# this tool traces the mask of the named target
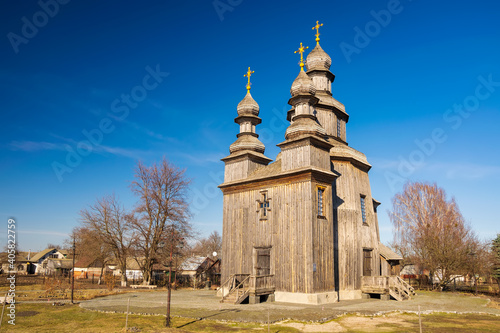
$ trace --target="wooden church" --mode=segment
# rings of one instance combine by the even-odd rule
[[[343,104],[332,97],[331,86],[336,76],[330,71],[331,57],[320,47],[318,30],[321,25],[316,23],[316,47],[308,54],[304,64],[303,54],[306,48],[300,44],[300,71],[291,86],[289,103],[291,107],[286,116],[290,124],[285,133],[285,140],[277,145],[282,149],[274,162],[264,155],[265,147],[258,137],[256,126],[261,123],[259,106],[250,93],[250,77],[253,72],[248,68],[247,94],[238,105],[235,122],[241,126],[235,142],[230,147],[230,155],[222,159],[225,164],[224,183],[219,186],[223,193],[223,215],[222,284],[220,292],[224,302],[239,303],[247,299],[252,303],[258,302],[264,297],[276,301],[315,304],[321,304],[365,297],[375,294],[402,299],[410,297],[410,291],[394,273],[397,269],[400,257],[385,247],[382,256],[377,217],[377,207],[380,203],[372,198],[368,173],[371,167],[364,154],[350,147],[347,142],[346,127],[349,117]]]

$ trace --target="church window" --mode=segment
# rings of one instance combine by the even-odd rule
[[[337,118],[337,137],[341,138],[341,119],[339,118]]]
[[[258,201],[258,205],[260,213],[260,217],[261,219],[265,219],[268,217],[270,209],[270,198],[268,198],[268,196],[267,191],[262,191],[261,194],[261,200]]]
[[[318,212],[318,216],[324,216],[324,199],[325,187],[319,186],[317,188],[317,198],[318,208],[317,206]]]
[[[361,195],[360,198],[361,210],[362,220],[363,224],[367,224],[366,216],[365,201],[365,196]]]
[[[370,249],[363,249],[363,276],[371,276],[372,274],[372,250]]]

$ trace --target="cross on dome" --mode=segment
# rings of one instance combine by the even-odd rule
[[[249,92],[251,88],[251,84],[250,79],[251,75],[256,71],[251,71],[250,67],[248,67],[247,75],[246,73],[244,76],[244,77],[248,77],[248,82],[246,88],[248,92]]]
[[[316,23],[316,26],[312,27],[312,30],[316,29],[316,41],[318,45],[320,40],[319,35],[320,37],[319,29],[322,25],[323,27],[323,23],[321,24],[320,25],[318,20]]]
[[[304,64],[303,53],[306,52],[304,51],[310,47],[306,46],[304,47],[302,43],[300,43],[300,46],[298,50],[293,52],[296,53],[300,53],[301,57],[300,64],[301,70],[303,71]]]

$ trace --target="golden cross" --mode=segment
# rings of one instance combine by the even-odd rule
[[[320,25],[318,20],[316,23],[316,26],[313,27],[312,30],[316,29],[317,31],[316,35],[315,35],[316,37],[316,41],[318,45],[320,40],[319,35],[320,37],[319,29],[322,25],[323,27],[323,23],[321,24]]]
[[[301,70],[303,70],[304,64],[303,54],[305,50],[309,48],[308,46],[304,47],[301,42],[298,50],[293,52],[296,53],[300,53],[301,57],[300,64]]]
[[[244,77],[248,77],[248,82],[246,88],[248,92],[250,91],[251,87],[250,79],[251,75],[255,72],[250,70],[250,67],[248,67],[247,75],[246,73],[244,76]]]

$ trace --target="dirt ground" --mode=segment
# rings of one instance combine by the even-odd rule
[[[337,303],[324,305],[308,305],[272,302],[268,302],[257,304],[243,304],[239,305],[220,303],[215,291],[201,290],[177,290],[172,292],[171,314],[175,316],[198,319],[206,319],[231,321],[264,323],[268,322],[275,323],[289,319],[297,321],[316,322],[321,323],[348,314],[362,315],[358,317],[346,317],[342,320],[366,320],[368,324],[373,321],[372,317],[395,312],[400,313],[418,313],[419,307],[422,314],[437,312],[462,313],[480,313],[497,315],[500,319],[500,309],[486,297],[466,295],[456,293],[418,292],[413,300],[398,302],[393,300],[387,301],[378,299],[358,300],[345,300]],[[84,309],[114,312],[125,312],[130,298],[130,312],[138,314],[165,314],[167,303],[167,291],[154,291],[152,292],[137,292],[104,297],[82,302],[80,306]],[[326,330],[324,325],[332,325],[327,330],[336,332],[336,322],[330,322],[317,327],[322,331]],[[295,327],[303,331],[315,332],[315,326],[309,323],[307,329],[303,327]],[[384,321],[399,320],[386,315]],[[299,323],[288,323],[285,325],[306,325]]]

